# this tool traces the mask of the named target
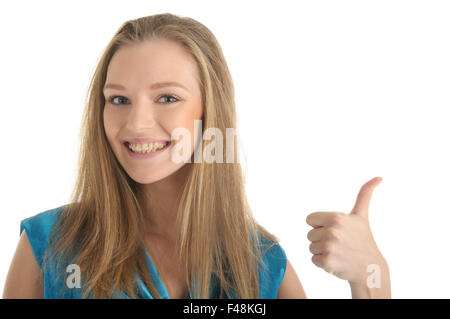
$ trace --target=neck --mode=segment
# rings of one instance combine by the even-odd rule
[[[167,177],[159,181],[153,183],[141,185],[141,190],[143,194],[144,202],[143,208],[144,220],[143,230],[145,236],[156,237],[167,240],[171,242],[175,242],[177,235],[176,222],[178,205],[182,190],[185,184],[189,167],[186,164],[174,173]]]

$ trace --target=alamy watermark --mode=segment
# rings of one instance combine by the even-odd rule
[[[225,135],[220,128],[208,128],[203,134],[202,120],[194,120],[194,163],[200,163],[204,161],[207,163],[224,163],[224,159],[228,163],[239,163],[239,155],[235,156],[235,136],[237,136],[237,128],[226,128]],[[171,161],[175,163],[179,163],[183,162],[187,163],[191,163],[192,149],[192,137],[190,131],[185,128],[177,128],[172,131],[171,136],[171,141],[177,141],[171,150]],[[201,142],[202,139],[210,141],[204,148]],[[223,154],[224,150],[224,136],[225,138],[225,154]]]
[[[68,288],[81,288],[81,271],[79,265],[75,264],[71,264],[66,267],[66,273],[70,273],[67,278],[66,280],[66,284]]]

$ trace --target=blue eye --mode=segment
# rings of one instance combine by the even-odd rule
[[[175,99],[171,101],[173,102],[162,102],[162,104],[169,104],[174,103],[180,100],[176,97],[172,95],[170,95],[164,94],[166,95],[162,95],[157,99],[159,100],[162,98],[170,98]],[[108,102],[113,104],[115,105],[119,105],[123,103],[117,102],[119,103],[114,103],[114,99],[119,98],[119,99],[123,99],[127,100],[128,99],[122,96],[111,96],[108,100]]]
[[[163,95],[159,97],[161,98],[166,97],[175,99],[176,100],[171,103],[173,103],[178,101],[179,100],[175,97],[171,95]],[[168,104],[166,103],[165,103],[163,104]]]
[[[125,98],[122,96],[111,96],[108,100],[108,102],[112,103],[112,104],[117,105],[117,103],[113,103],[113,101],[115,98]],[[120,102],[119,104],[121,104]]]

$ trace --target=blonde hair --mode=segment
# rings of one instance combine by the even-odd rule
[[[203,129],[218,128],[223,132],[228,128],[236,128],[236,116],[232,78],[220,46],[215,37],[209,29],[194,19],[166,13],[143,17],[124,22],[105,49],[94,72],[86,97],[87,101],[83,115],[77,179],[71,197],[70,204],[65,205],[51,236],[51,248],[45,258],[47,266],[51,256],[60,275],[70,258],[80,266],[83,282],[83,298],[112,298],[114,291],[125,293],[131,298],[138,298],[135,281],[138,275],[154,298],[161,298],[150,276],[143,241],[143,197],[137,183],[128,176],[116,158],[106,138],[102,114],[105,101],[102,92],[110,60],[116,51],[122,46],[160,38],[174,41],[182,45],[195,59],[199,73],[204,111]],[[176,222],[179,239],[177,246],[181,265],[185,267],[186,283],[193,294],[193,298],[211,298],[211,275],[216,276],[220,289],[220,296],[229,298],[233,290],[237,298],[259,298],[258,264],[262,259],[260,235],[270,240],[273,246],[279,240],[256,222],[247,201],[242,170],[239,163],[189,163],[189,173],[180,200]]]

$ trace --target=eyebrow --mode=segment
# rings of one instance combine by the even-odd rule
[[[164,87],[172,86],[181,88],[187,91],[189,91],[186,87],[179,83],[175,82],[156,82],[158,83],[154,83],[148,87],[150,88],[148,89],[156,89]],[[104,86],[103,90],[110,88],[110,89],[125,90],[127,89],[123,86],[123,85],[111,83],[109,83]]]

